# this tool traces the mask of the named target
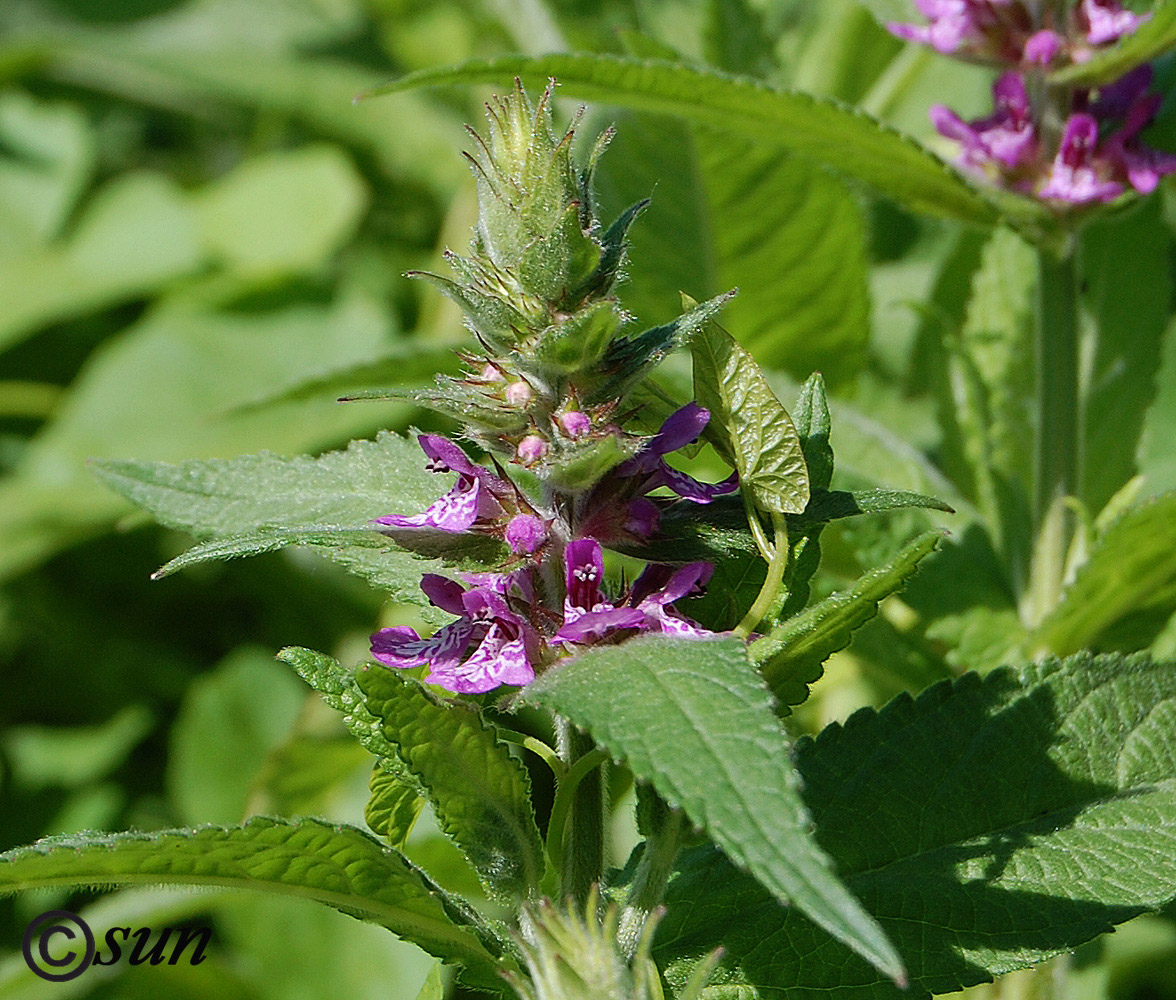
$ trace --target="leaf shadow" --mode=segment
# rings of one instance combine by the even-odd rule
[[[1148,786],[1121,788],[1082,775],[1086,749],[1068,726],[1051,689],[1042,683],[1026,690],[1013,670],[1003,669],[982,680],[975,675],[933,686],[917,699],[902,696],[881,712],[863,711],[796,746],[796,761],[818,840],[834,860],[840,876],[892,939],[907,965],[910,988],[904,992],[806,918],[796,907],[783,906],[710,844],[680,854],[655,941],[655,956],[673,984],[703,954],[721,945],[724,951],[714,983],[751,984],[760,996],[839,995],[882,1000],[950,992],[1071,949],[1149,908],[1132,901],[1105,902],[1071,897],[1092,894],[1080,863],[1067,866],[1064,839],[1085,812],[1148,793]],[[1071,713],[1082,693],[1067,689],[1063,696]],[[1052,860],[1037,853],[1053,839]],[[1096,680],[1073,685],[1090,691]]]

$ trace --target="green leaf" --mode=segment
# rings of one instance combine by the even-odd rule
[[[555,667],[523,690],[524,701],[552,709],[588,731],[610,754],[623,759],[638,777],[649,781],[669,804],[683,809],[692,822],[706,830],[734,863],[749,870],[780,902],[789,902],[893,979],[904,976],[901,959],[865,910],[843,888],[809,834],[809,816],[800,799],[797,777],[791,764],[788,739],[773,713],[771,695],[750,666],[743,643],[735,638],[700,640],[646,636],[612,648],[598,648]]]
[[[424,803],[415,786],[378,765],[372,772],[369,785],[371,794],[364,811],[365,820],[374,832],[388,841],[393,847],[402,850],[423,807]]]
[[[341,564],[402,599],[424,604],[417,585],[428,564],[394,547],[375,531],[360,528],[374,517],[397,512],[425,509],[446,487],[445,480],[426,471],[416,443],[384,431],[373,441],[355,441],[345,450],[314,457],[287,458],[265,453],[226,460],[212,459],[174,465],[113,460],[92,463],[95,473],[111,488],[148,511],[160,522],[212,540],[165,566],[161,574],[201,560],[272,550],[287,544],[301,544]]]
[[[462,963],[487,984],[495,982],[498,963],[478,934],[471,917],[400,855],[358,829],[306,819],[295,822],[257,816],[239,826],[49,839],[0,855],[0,895],[58,886],[171,884],[229,886],[313,899],[357,918],[380,924],[443,960]]]
[[[988,225],[997,219],[997,210],[952,168],[914,141],[863,113],[801,92],[781,91],[751,79],[678,64],[605,55],[552,55],[534,59],[506,58],[411,74],[370,92],[370,96],[418,87],[452,83],[504,83],[516,75],[529,85],[541,86],[555,76],[571,96],[644,110],[681,115],[705,125],[736,132],[792,150],[873,187],[910,208]]]
[[[1176,898],[1176,664],[1155,664],[1145,657],[1082,656],[1030,666],[1020,674],[1008,668],[934,685],[916,700],[905,694],[879,712],[864,709],[796,747],[796,760],[820,844],[833,856],[850,886],[882,923],[909,961],[911,987],[904,994],[795,911],[782,908],[749,877],[707,848],[686,855],[666,897],[668,912],[658,929],[655,953],[677,985],[698,955],[722,945],[720,981],[752,984],[755,996],[844,997],[850,1000],[892,1000],[952,992],[1071,949],[1139,913],[1158,908]]]
[[[1103,634],[1129,617],[1158,618],[1150,635],[1136,636],[1143,639],[1132,648],[1147,644],[1176,608],[1176,494],[1167,494],[1135,507],[1113,522],[1094,547],[1087,562],[1080,568],[1073,583],[1066,589],[1057,608],[1042,623],[1032,638],[1030,648],[1046,649],[1062,655],[1084,648],[1098,648]]]
[[[54,417],[24,449],[12,475],[0,479],[0,576],[7,577],[90,534],[107,530],[131,508],[95,479],[85,464],[88,458],[113,456],[165,461],[240,454],[265,448],[288,453],[322,449],[373,431],[397,415],[382,407],[346,407],[325,399],[269,406],[247,413],[231,411],[265,393],[292,385],[315,373],[367,359],[383,349],[388,328],[387,316],[371,302],[353,297],[328,306],[290,306],[259,312],[208,313],[170,304],[150,312],[142,321],[95,349]]]
[[[206,251],[200,243],[184,193],[170,180],[152,173],[121,175],[96,192],[67,239],[5,260],[0,272],[0,349],[8,348],[46,325],[149,294],[165,283],[195,272],[206,262]]]
[[[1168,52],[1176,42],[1176,3],[1171,0],[1159,0],[1152,11],[1149,20],[1133,32],[1084,63],[1068,66],[1050,75],[1050,83],[1083,86],[1088,86],[1109,83],[1139,65]]]
[[[781,708],[798,705],[808,697],[808,687],[822,675],[824,662],[834,653],[849,645],[854,630],[873,617],[883,599],[899,590],[913,573],[922,559],[936,548],[942,536],[939,532],[928,532],[911,542],[889,564],[870,571],[846,591],[837,593],[779,625],[766,636],[752,644],[750,652]]]
[[[441,971],[441,962],[436,962],[430,971],[417,996],[416,1000],[444,1000],[444,986]]]
[[[828,490],[834,469],[834,455],[830,442],[831,420],[823,378],[819,372],[814,374],[802,385],[794,407],[794,423],[800,442],[810,482],[810,487],[813,491]]]
[[[1176,489],[1176,449],[1171,448],[1171,442],[1176,439],[1176,321],[1169,324],[1162,342],[1160,364],[1156,376],[1156,394],[1144,420],[1139,457],[1141,473],[1145,476],[1146,492],[1152,495]]]
[[[6,155],[0,156],[0,254],[14,254],[46,243],[60,232],[93,169],[94,141],[81,108],[62,102],[42,102],[14,89],[7,89],[0,99],[0,149]]]
[[[690,339],[696,400],[710,411],[709,435],[720,453],[739,473],[741,487],[749,492],[760,510],[779,513],[801,513],[809,501],[809,478],[799,437],[788,413],[772,391],[753,357],[713,320],[696,331]]]
[[[509,753],[475,707],[467,703],[437,700],[420,682],[383,666],[364,666],[356,675],[367,711],[380,722],[384,738],[395,747],[400,763],[421,782],[443,831],[463,850],[488,890],[510,900],[531,895],[543,875],[545,863],[543,846],[530,801],[530,784],[526,770]]]
[[[1173,290],[1172,274],[1166,265],[1171,249],[1171,236],[1158,199],[1149,199],[1128,215],[1099,220],[1084,229],[1081,259],[1086,300],[1097,326],[1097,345],[1085,406],[1082,497],[1091,511],[1101,511],[1107,502],[1136,472],[1137,447],[1147,409],[1163,381],[1157,375]]]
[[[179,820],[186,823],[232,823],[252,811],[249,807],[258,776],[268,756],[289,734],[306,700],[306,688],[267,653],[257,648],[241,647],[222,661],[216,669],[193,680],[169,734],[166,779],[170,802]]]
[[[336,147],[320,145],[260,155],[245,161],[222,180],[199,191],[194,200],[199,229],[204,243],[215,257],[236,274],[266,278],[289,273],[314,272],[353,234],[367,203],[366,185],[346,155]]]

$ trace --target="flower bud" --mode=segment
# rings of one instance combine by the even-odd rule
[[[536,435],[526,435],[518,445],[516,454],[519,461],[526,466],[533,465],[542,459],[547,453],[547,443],[540,437]]]
[[[561,428],[568,437],[574,440],[584,437],[591,432],[591,420],[585,413],[573,410],[563,413],[559,418],[559,423]]]
[[[533,393],[529,384],[524,381],[517,381],[508,385],[505,391],[505,397],[508,403],[514,406],[523,407],[530,403],[533,397]]]

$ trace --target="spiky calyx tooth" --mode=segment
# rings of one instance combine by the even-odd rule
[[[591,210],[588,180],[573,165],[571,150],[577,121],[558,139],[551,122],[551,84],[544,92],[537,105],[532,104],[518,80],[512,93],[487,103],[487,138],[474,133],[476,149],[467,157],[474,171],[479,204],[478,245],[499,269],[515,271],[528,291],[559,305],[569,291],[584,286],[601,261],[602,247],[594,232],[599,228]]]

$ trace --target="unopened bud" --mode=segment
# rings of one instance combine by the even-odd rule
[[[559,424],[566,435],[574,440],[584,437],[591,431],[591,422],[589,417],[581,411],[567,411],[559,417]]]
[[[533,393],[529,384],[524,381],[517,381],[508,385],[505,391],[505,395],[507,402],[514,406],[521,407],[526,406],[533,399]]]
[[[547,443],[540,437],[536,435],[526,435],[519,444],[517,450],[517,458],[525,466],[533,465],[544,457],[547,451]]]

